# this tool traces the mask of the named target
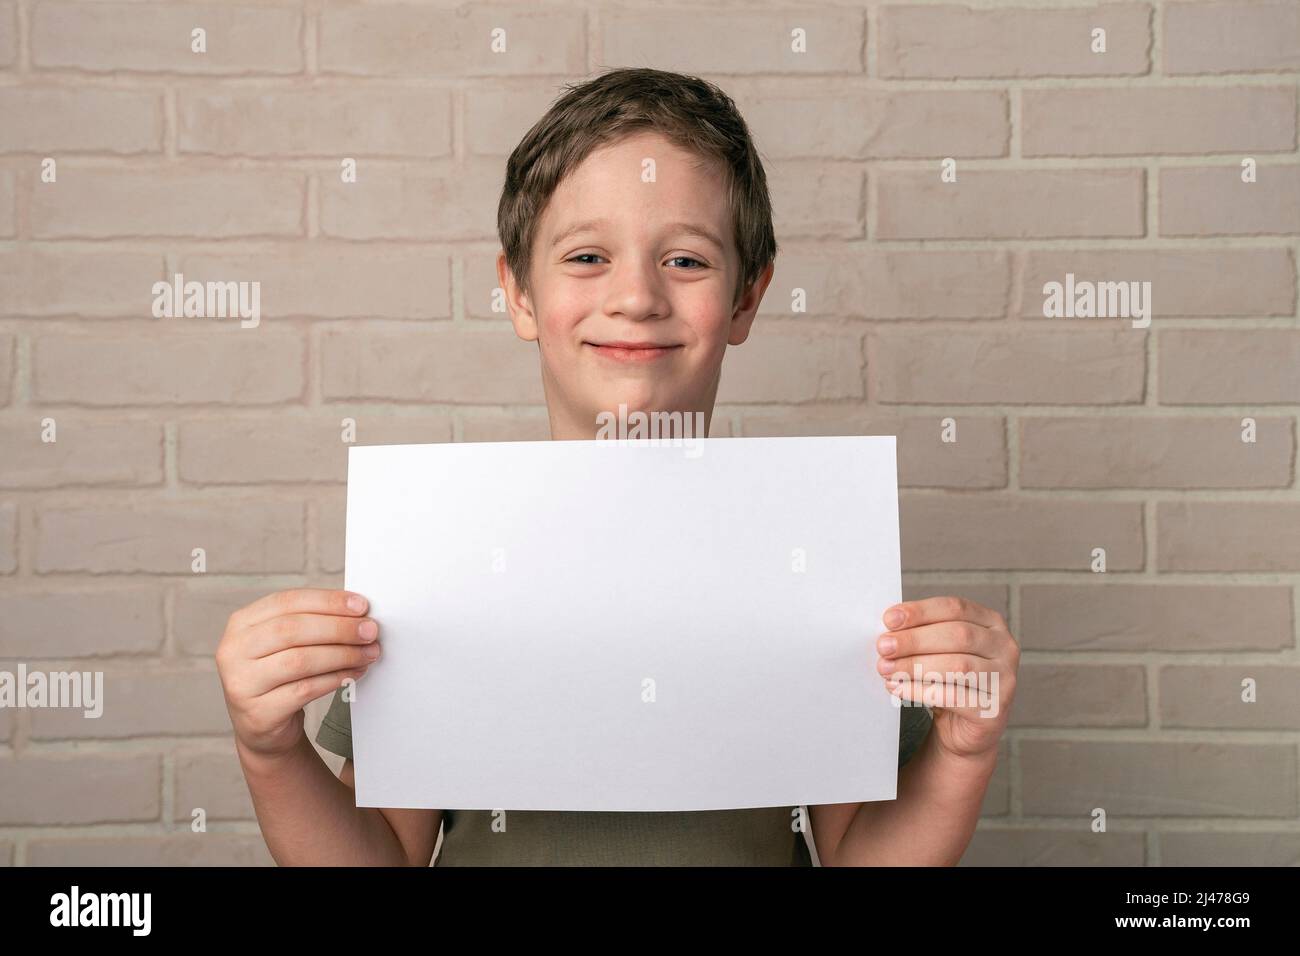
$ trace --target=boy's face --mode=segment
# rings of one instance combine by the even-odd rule
[[[518,336],[539,343],[544,388],[554,438],[592,438],[601,412],[666,411],[712,413],[726,346],[744,343],[772,271],[771,267],[733,303],[740,266],[722,172],[654,132],[632,135],[593,152],[558,185],[541,218],[534,238],[530,294],[523,294],[507,268],[504,253],[498,256],[498,273]],[[654,160],[652,182],[642,173]]]

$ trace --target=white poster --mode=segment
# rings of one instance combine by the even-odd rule
[[[524,810],[677,811],[842,803],[895,798],[900,713],[875,670],[882,612],[901,598],[895,438],[890,437],[706,438],[687,442],[559,441],[353,447],[349,452],[345,587],[369,597],[384,655],[358,683],[352,718],[357,803],[362,806]]]

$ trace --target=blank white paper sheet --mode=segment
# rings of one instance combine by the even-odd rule
[[[356,685],[352,724],[357,805],[374,807],[602,811],[677,811],[808,805],[895,799],[900,712],[875,670],[882,612],[901,598],[895,437],[706,438],[687,442],[604,440],[367,446],[348,451],[345,587],[370,598],[384,655]]]

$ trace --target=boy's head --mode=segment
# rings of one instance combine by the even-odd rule
[[[517,334],[538,344],[553,438],[593,438],[599,415],[619,409],[712,414],[725,347],[744,342],[770,278],[776,250],[765,172],[747,128],[729,96],[699,78],[649,69],[622,69],[569,88],[510,154],[497,222],[503,248],[497,269]]]

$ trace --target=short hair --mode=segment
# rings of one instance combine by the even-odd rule
[[[559,183],[595,149],[644,130],[657,132],[680,147],[719,164],[724,173],[740,270],[732,304],[775,258],[777,250],[765,171],[747,126],[731,98],[714,84],[693,76],[647,68],[619,68],[577,84],[569,84],[545,115],[527,132],[509,156],[497,215],[498,231],[508,265],[524,291],[528,292],[534,238],[540,218]]]

